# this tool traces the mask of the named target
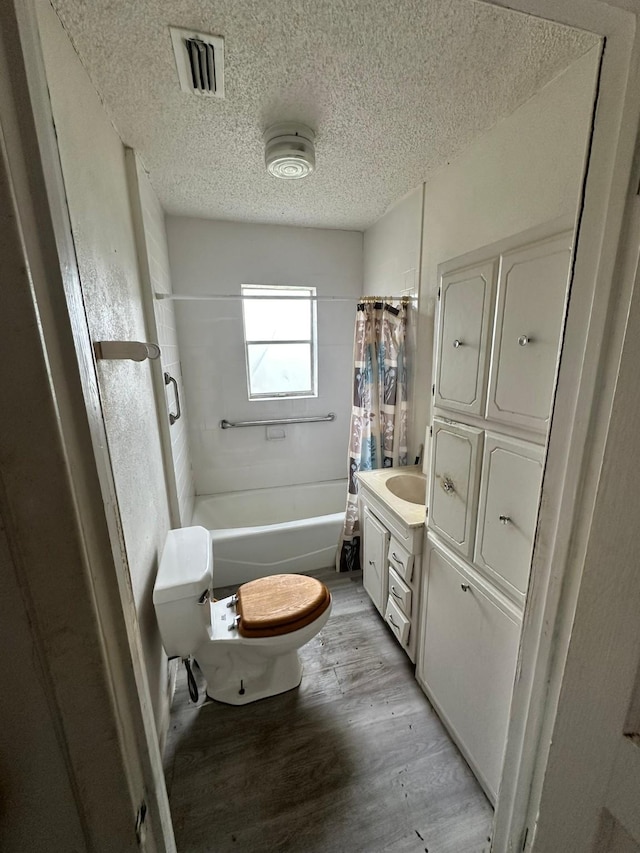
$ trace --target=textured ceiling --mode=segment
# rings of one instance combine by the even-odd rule
[[[476,137],[512,111],[595,43],[594,37],[541,20],[467,0],[194,0],[51,0],[124,141],[139,151],[163,206],[169,213],[235,220],[356,229],[368,228],[395,201],[456,155]],[[222,35],[225,39],[225,101],[188,95],[179,88],[168,28],[172,25]],[[301,181],[282,181],[268,175],[264,169],[262,133],[270,124],[287,120],[301,121],[316,130],[317,172]]]

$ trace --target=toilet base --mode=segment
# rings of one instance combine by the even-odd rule
[[[246,661],[244,667],[241,661],[236,661],[236,665],[230,670],[225,667],[207,665],[206,660],[198,661],[200,668],[207,683],[207,696],[217,701],[233,705],[242,705],[250,703],[294,689],[300,685],[303,669],[298,654],[296,650],[274,657],[264,657],[260,659],[260,666],[256,666],[257,660]]]

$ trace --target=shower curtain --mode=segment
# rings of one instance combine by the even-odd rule
[[[358,513],[358,486],[356,472],[407,464],[407,391],[405,349],[407,314],[407,300],[397,300],[381,297],[371,297],[357,304],[354,343],[354,371],[353,400],[348,458],[348,489],[345,521],[336,559],[336,570],[343,572],[360,568],[360,531]]]

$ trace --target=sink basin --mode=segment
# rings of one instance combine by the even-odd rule
[[[425,505],[426,478],[417,474],[402,473],[391,477],[386,482],[386,488],[394,495],[408,502],[421,505]]]

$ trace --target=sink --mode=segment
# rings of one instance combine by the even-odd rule
[[[426,478],[418,474],[403,473],[390,477],[386,482],[386,488],[394,495],[408,502],[421,505],[425,505]]]

